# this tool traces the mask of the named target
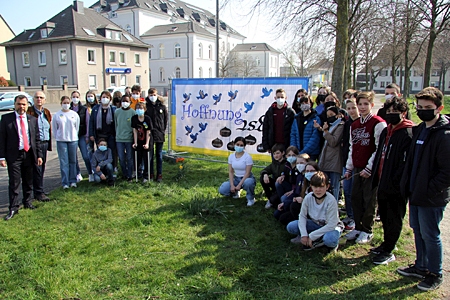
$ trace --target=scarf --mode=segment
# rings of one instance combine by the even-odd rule
[[[96,123],[96,129],[98,130],[102,130],[102,116],[103,106],[100,105],[100,107],[97,114]],[[112,114],[111,107],[109,104],[106,117],[106,124],[110,125],[112,122]]]

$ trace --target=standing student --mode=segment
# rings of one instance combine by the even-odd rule
[[[143,183],[146,183],[148,180],[148,171],[149,157],[148,157],[150,145],[152,125],[151,118],[147,115],[145,115],[146,107],[146,103],[136,103],[136,115],[133,116],[131,122],[131,126],[133,129],[133,138],[134,140],[133,147],[135,150],[137,159],[135,163],[137,168],[142,160],[144,165],[143,176]]]
[[[123,178],[130,182],[132,181],[133,165],[133,152],[132,148],[133,142],[133,130],[131,122],[132,117],[136,114],[135,110],[130,107],[131,101],[128,95],[124,95],[121,100],[121,108],[117,109],[114,115],[114,119],[116,136],[116,146],[121,168]]]
[[[418,288],[425,291],[437,289],[443,282],[442,272],[443,252],[442,243],[440,235],[440,224],[446,206],[450,199],[450,119],[441,113],[444,108],[442,92],[433,87],[428,87],[416,94],[417,115],[423,121],[417,128],[413,136],[403,176],[400,184],[402,195],[409,197],[409,207],[410,225],[414,232],[416,255],[415,264],[396,269],[401,275],[417,277],[424,280],[418,284]]]
[[[292,124],[295,114],[294,110],[287,105],[286,100],[286,94],[284,90],[280,88],[276,90],[275,102],[273,102],[266,112],[264,118],[262,130],[262,144],[265,150],[270,152],[270,151],[274,144],[280,144],[284,145],[285,149],[290,146],[290,135]]]
[[[384,239],[380,246],[371,249],[371,253],[377,255],[371,260],[376,264],[386,264],[396,259],[392,253],[399,238],[402,230],[403,219],[406,213],[406,209],[407,199],[400,194],[400,183],[407,157],[407,155],[411,142],[413,122],[406,119],[408,104],[404,99],[393,97],[385,102],[386,115],[385,118],[388,125],[382,132],[380,136],[379,144],[374,161],[373,168],[374,172],[373,179],[373,188],[378,186],[377,193],[378,206],[381,220],[383,227]]]
[[[37,118],[38,122],[40,138],[40,146],[42,153],[42,159],[43,161],[41,165],[34,164],[33,173],[33,187],[34,199],[41,201],[50,201],[50,200],[44,191],[44,179],[45,167],[47,159],[47,151],[52,151],[52,141],[51,124],[52,116],[50,111],[46,108],[44,106],[46,98],[45,94],[41,91],[37,91],[34,95],[34,106],[28,107],[27,114],[31,115]]]
[[[302,88],[298,90],[297,91],[294,98],[294,99],[292,103],[292,108],[295,112],[297,114],[302,112],[300,105],[301,105],[300,102],[301,98],[308,95],[308,92],[304,89]]]
[[[3,115],[0,124],[0,167],[8,167],[9,184],[8,188],[9,194],[9,211],[4,220],[9,220],[19,213],[19,191],[21,180],[22,182],[23,198],[22,202],[25,209],[36,209],[32,204],[31,194],[33,187],[33,164],[42,165],[42,151],[40,145],[39,129],[37,120],[34,116],[26,114],[28,107],[28,100],[26,96],[22,95],[17,95],[14,100],[14,112]]]
[[[131,96],[130,101],[131,99],[130,107],[134,110],[136,106],[136,104],[141,102],[145,102],[145,99],[141,97],[141,87],[138,85],[133,85],[131,89]]]
[[[315,100],[316,104],[316,109],[315,109],[318,115],[321,115],[322,113],[325,109],[324,104],[326,97],[330,94],[331,90],[327,87],[323,86],[318,89],[318,94]]]
[[[374,92],[362,92],[357,95],[356,101],[361,117],[352,123],[349,156],[346,165],[346,171],[345,176],[348,180],[352,173],[357,175],[353,177],[352,198],[352,203],[355,225],[355,229],[350,232],[345,236],[348,240],[352,240],[356,239],[356,242],[362,244],[369,243],[373,237],[372,229],[376,210],[376,189],[372,185],[372,180],[371,176],[376,170],[372,170],[374,158],[379,144],[379,138],[381,133],[386,126],[384,120],[377,116],[374,116],[371,112],[374,105]]]
[[[146,101],[146,106],[147,108],[146,113],[150,118],[152,122],[152,126],[150,148],[150,153],[151,157],[150,162],[150,178],[154,179],[158,182],[162,182],[162,151],[163,145],[165,141],[165,132],[167,128],[168,120],[168,114],[167,109],[163,102],[164,100],[163,98],[158,96],[156,88],[150,88],[148,91],[149,95]],[[156,177],[154,174],[154,159],[156,156]]]
[[[401,98],[402,96],[400,89],[400,88],[396,83],[391,83],[385,87],[385,101],[387,101],[392,98],[394,97]],[[383,106],[378,110],[377,115],[383,119],[385,119],[386,111],[386,109],[383,104]],[[409,109],[406,116],[406,118],[410,120],[411,119],[411,115]]]

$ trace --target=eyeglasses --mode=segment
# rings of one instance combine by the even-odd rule
[[[35,96],[36,99],[45,99],[45,97],[43,96]]]

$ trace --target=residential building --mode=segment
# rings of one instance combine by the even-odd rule
[[[79,90],[83,93],[90,89],[99,93],[111,86],[130,86],[134,84],[139,84],[145,89],[149,88],[148,75],[148,45],[121,28],[92,9],[85,8],[82,1],[74,1],[72,5],[68,7],[35,29],[26,30],[11,40],[2,44],[6,49],[9,70],[12,78],[17,84],[28,86],[46,85],[53,86],[66,84],[71,85],[77,85]]]
[[[2,43],[11,40],[15,35],[13,31],[9,26],[1,15],[0,16],[0,43]],[[8,72],[7,65],[6,53],[5,48],[4,46],[0,46],[0,77],[3,77],[8,80],[10,79],[10,73]]]
[[[309,70],[309,74],[313,85],[316,86],[330,86],[331,84],[332,75],[333,67],[333,61],[327,59],[323,59],[308,68]]]
[[[281,53],[266,43],[244,43],[236,45],[232,50],[231,69],[231,76],[236,77],[280,77],[280,57]]]

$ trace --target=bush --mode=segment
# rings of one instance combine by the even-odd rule
[[[8,86],[17,86],[15,82],[12,80],[7,80],[8,84]]]
[[[8,87],[9,85],[8,81],[3,77],[0,77],[0,86],[3,87]]]

